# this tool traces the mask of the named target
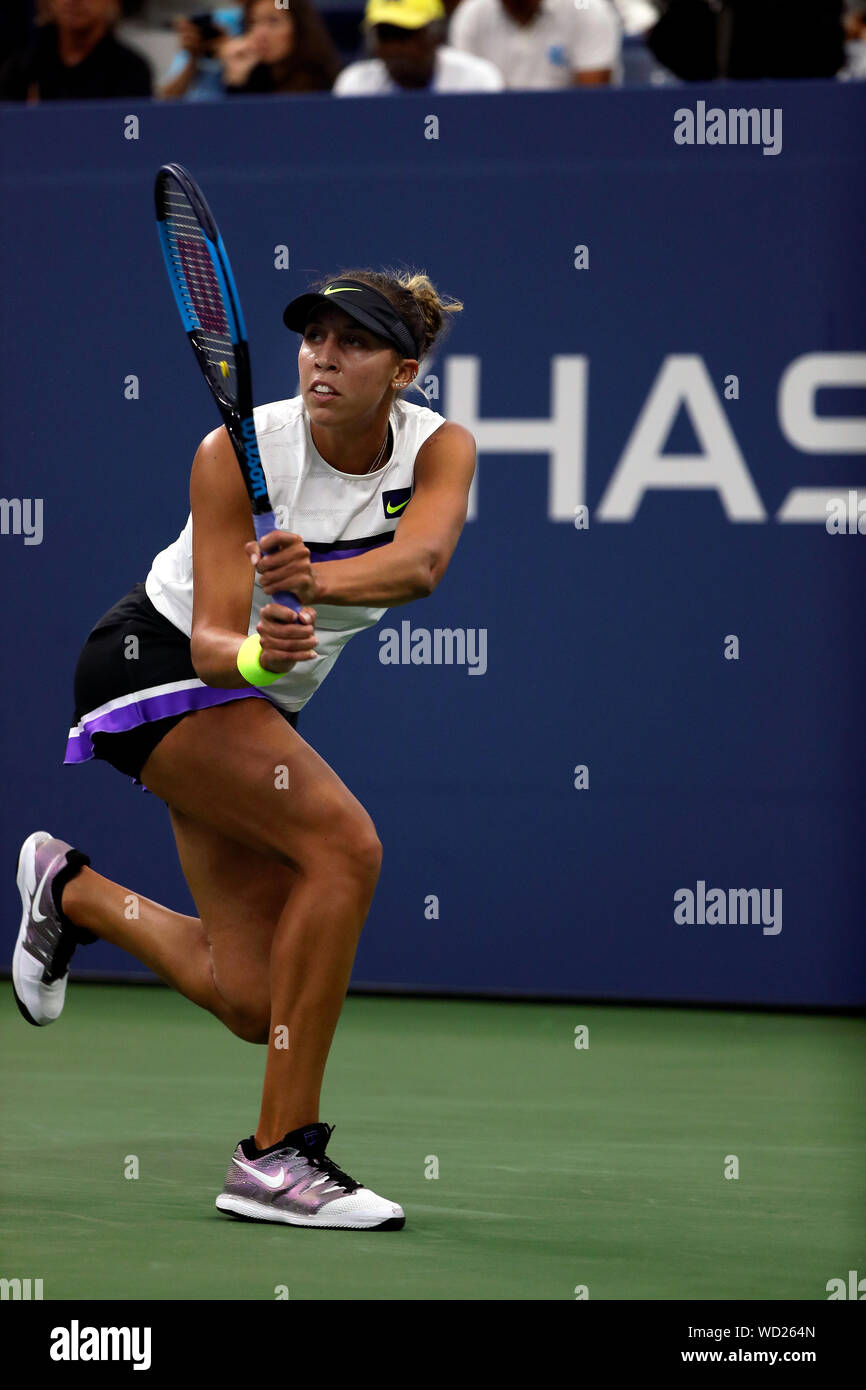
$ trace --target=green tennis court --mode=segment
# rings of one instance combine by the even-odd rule
[[[2,1276],[43,1280],[44,1299],[274,1299],[283,1285],[291,1299],[572,1300],[581,1285],[591,1300],[826,1299],[826,1281],[866,1267],[863,1232],[866,1025],[855,1018],[650,1008],[349,997],[329,1060],[321,1118],[337,1126],[328,1153],[352,1176],[403,1205],[408,1220],[402,1232],[332,1232],[235,1222],[213,1208],[234,1146],[255,1128],[264,1054],[167,989],[75,983],[75,977],[60,1022],[38,1031],[19,1018],[8,981],[2,985]],[[588,1048],[575,1048],[575,1028],[588,1027]],[[724,1177],[731,1154],[739,1161],[739,1178]],[[139,1178],[123,1176],[135,1156]]]

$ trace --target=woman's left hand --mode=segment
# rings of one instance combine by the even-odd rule
[[[273,531],[262,538],[261,542],[255,541],[245,544],[245,550],[256,570],[260,584],[265,593],[291,592],[304,604],[315,604],[320,595],[320,588],[310,558],[310,553],[300,536],[293,533]]]

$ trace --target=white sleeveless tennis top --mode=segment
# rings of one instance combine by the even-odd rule
[[[396,398],[389,416],[395,440],[388,464],[368,475],[348,474],[335,469],[320,456],[313,442],[302,396],[255,407],[254,414],[260,456],[278,528],[301,535],[314,563],[350,558],[390,542],[413,490],[415,458],[421,446],[446,420],[429,408]],[[318,645],[314,659],[300,662],[280,680],[262,690],[270,700],[288,712],[300,711],[333,667],[343,647],[354,634],[379,622],[387,608],[316,604]],[[177,540],[155,556],[145,583],[146,593],[159,612],[187,635],[191,635],[193,602],[192,514]],[[248,634],[255,632],[263,605],[272,601],[255,578]]]

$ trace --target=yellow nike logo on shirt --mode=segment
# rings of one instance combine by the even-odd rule
[[[331,294],[345,292],[362,292],[362,289],[351,287],[340,287],[334,288],[328,287],[322,293],[327,296]]]
[[[389,501],[386,505],[386,512],[389,516],[395,514],[404,508],[411,499],[407,498],[402,502],[393,507]]]

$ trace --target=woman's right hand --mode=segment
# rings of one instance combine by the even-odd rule
[[[259,61],[258,52],[249,35],[243,35],[238,37],[224,39],[218,49],[218,56],[222,64],[224,85],[239,87],[244,85],[253,69]]]
[[[175,21],[175,27],[181,49],[186,52],[194,59],[199,59],[205,55],[207,45],[198,26],[184,17]]]
[[[292,609],[276,603],[269,603],[262,608],[259,622],[256,627],[261,643],[260,665],[265,669],[274,672],[287,673],[297,661],[308,661],[317,655],[316,647],[318,642],[314,629],[316,611],[306,605],[298,614]]]

